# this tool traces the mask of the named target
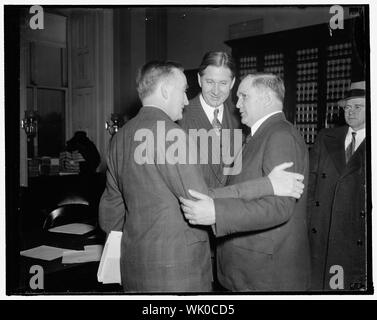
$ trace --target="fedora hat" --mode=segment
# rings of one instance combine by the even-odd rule
[[[348,91],[343,99],[339,101],[339,105],[341,106],[345,106],[348,99],[349,100],[355,98],[365,98],[365,81],[359,81],[357,82],[352,82]]]

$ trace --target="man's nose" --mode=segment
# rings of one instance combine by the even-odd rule
[[[354,114],[356,110],[354,108],[350,108],[348,111],[349,114]]]
[[[215,94],[217,94],[219,91],[218,85],[219,84],[215,83],[212,88],[212,92]]]
[[[184,96],[184,105],[188,105],[189,104],[188,99],[186,93]]]
[[[240,109],[241,107],[241,103],[240,99],[239,99],[236,104],[236,108]]]

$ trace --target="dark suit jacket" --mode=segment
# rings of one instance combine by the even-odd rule
[[[330,290],[330,278],[335,274],[329,270],[334,265],[342,266],[344,273],[344,290],[359,289],[366,286],[366,246],[365,179],[365,141],[363,141],[346,165],[345,158],[345,151],[344,142],[348,130],[348,126],[337,128],[325,129],[320,132],[310,154],[310,170],[308,208],[309,218],[309,233],[311,249],[312,271],[312,290]]]
[[[195,165],[183,164],[158,164],[156,156],[165,154],[172,142],[165,142],[164,136],[158,144],[157,121],[161,121],[165,126],[166,133],[172,129],[178,130],[185,137],[185,132],[162,111],[153,107],[143,107],[137,116],[128,122],[113,138],[109,151],[106,188],[101,198],[99,218],[100,226],[108,233],[112,230],[123,230],[121,246],[121,269],[122,283],[126,291],[144,291],[166,292],[210,291],[212,279],[208,233],[206,228],[192,227],[185,220],[180,208],[179,197],[191,198],[187,192],[189,188],[208,194],[208,191],[199,168]],[[141,129],[150,130],[154,144],[154,164],[138,164],[134,159],[135,150],[147,142],[136,141],[135,134]]]
[[[213,128],[201,105],[199,95],[194,98],[195,99],[190,100],[189,105],[185,107],[183,114],[183,119],[178,122],[178,123],[187,133],[189,129],[201,129],[210,130]],[[212,162],[212,152],[211,143],[208,143],[208,150],[209,160],[208,165],[202,166],[205,181],[210,188],[220,187],[225,185],[227,177],[223,173],[223,163],[219,163],[217,164]],[[232,104],[229,98],[224,104],[224,111],[222,121],[222,129],[241,129],[241,125],[238,111],[236,109],[233,103]],[[234,156],[233,149],[233,134],[230,140],[231,155]]]
[[[298,201],[292,198],[268,196],[253,200],[233,199],[215,199],[216,221],[216,235],[218,239],[217,255],[218,259],[218,278],[223,286],[234,291],[250,291],[257,290],[262,291],[305,290],[309,288],[310,274],[310,264],[309,249],[306,220],[306,190]],[[273,167],[283,162],[294,161],[294,166],[290,170],[303,174],[306,180],[308,178],[309,162],[307,148],[301,136],[291,123],[285,120],[283,112],[272,116],[266,120],[248,142],[242,153],[242,171],[240,175],[230,177],[228,183],[232,184],[268,175]]]

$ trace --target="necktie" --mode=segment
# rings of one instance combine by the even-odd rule
[[[345,152],[346,158],[346,163],[348,163],[348,162],[352,156],[355,151],[355,149],[356,139],[355,141],[356,132],[352,132],[352,139],[348,146],[347,147]]]
[[[220,135],[220,134],[222,127],[221,123],[218,118],[219,109],[217,107],[214,111],[214,118],[212,122],[212,125],[218,135]]]

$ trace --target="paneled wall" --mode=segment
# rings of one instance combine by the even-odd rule
[[[72,102],[72,106],[68,112],[68,120],[69,128],[68,132],[72,135],[76,131],[81,130],[86,131],[89,138],[93,140],[98,129],[96,125],[96,118],[97,112],[95,107],[96,85],[97,72],[95,62],[96,56],[95,47],[96,43],[95,34],[93,31],[95,28],[95,12],[81,11],[83,12],[74,12],[71,16],[71,46]]]
[[[145,8],[115,8],[113,10],[114,58],[114,83],[113,87],[114,95],[114,112],[121,114],[127,119],[135,115],[141,106],[137,94],[135,82],[138,68],[144,64],[146,60],[146,45]]]
[[[158,60],[166,60],[167,50],[167,8],[147,8],[146,11],[146,16],[145,20],[146,28],[146,61],[157,59]]]
[[[105,165],[106,152],[110,137],[105,129],[105,121],[114,112],[113,95],[113,14],[112,9],[94,9],[92,10],[73,11],[71,15],[70,31],[71,55],[71,82],[72,86],[71,95],[71,106],[68,111],[67,120],[68,131],[72,136],[75,131],[81,130],[86,131],[88,136],[96,145],[101,155],[102,160],[99,170],[103,170]]]
[[[185,69],[193,69],[197,68],[204,53],[210,50],[222,50],[230,52],[230,48],[223,42],[230,39],[229,26],[252,20],[262,20],[262,29],[253,34],[245,34],[241,37],[275,32],[323,23],[328,23],[331,16],[329,12],[330,5],[326,6],[256,6],[250,5],[248,6],[228,6],[224,7],[218,6],[203,6],[199,7],[191,6],[170,7],[167,12],[167,58],[180,61],[184,65]],[[348,10],[344,10],[344,19],[349,17]]]

